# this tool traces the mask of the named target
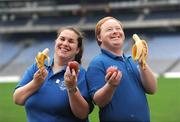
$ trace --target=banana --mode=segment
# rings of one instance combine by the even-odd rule
[[[45,60],[47,59],[48,61],[48,66],[50,62],[49,54],[49,50],[50,49],[46,48],[41,52],[38,52],[38,53],[35,59],[38,67],[41,71],[41,69],[44,65]]]
[[[135,43],[132,48],[132,55],[133,59],[137,61],[138,59],[138,62],[141,57],[142,63],[141,64],[143,69],[144,69],[146,65],[146,61],[148,53],[148,46],[145,40],[141,40],[137,34],[133,34],[133,36],[132,37],[135,42]]]
[[[133,34],[132,38],[134,39],[135,43],[132,48],[132,55],[134,60],[138,60],[140,57],[142,53],[143,49],[143,45],[141,40],[138,36],[137,34]]]
[[[143,68],[145,68],[147,56],[148,54],[148,46],[145,40],[142,40],[143,46],[143,53],[142,51],[143,55],[142,58],[142,62]]]

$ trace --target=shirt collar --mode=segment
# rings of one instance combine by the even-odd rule
[[[47,60],[45,60],[44,65],[49,68],[53,66],[54,62],[54,58],[51,58],[49,63],[49,65]],[[64,67],[58,72],[65,71],[66,71],[66,69],[67,65],[62,66]],[[57,71],[56,75],[58,73]]]
[[[50,62],[48,62],[48,60],[45,60],[44,65],[48,67],[51,67],[53,64],[54,63],[54,58],[52,58],[50,59]],[[49,64],[48,64],[49,63]]]
[[[101,48],[101,52],[109,57],[110,57],[114,59],[123,61],[128,58],[131,56],[126,56],[125,57],[124,52],[122,56],[119,56],[112,53],[111,52]]]

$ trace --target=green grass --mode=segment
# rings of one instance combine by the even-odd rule
[[[156,94],[154,95],[148,95],[148,99],[151,112],[151,122],[180,122],[180,94],[180,79],[169,79],[159,78],[158,81],[158,90]],[[23,107],[22,106],[18,106],[13,103],[12,98],[13,91],[16,84],[12,83],[7,83],[9,84],[0,84],[0,122],[25,122],[26,120],[25,112]],[[90,115],[90,118],[91,122],[97,122],[99,121],[98,116],[98,109],[96,106],[94,110]]]
[[[90,122],[99,122],[98,112],[99,110],[97,106],[95,106],[95,107],[92,113],[91,112],[89,119],[90,117]]]
[[[16,85],[15,83],[10,83],[6,84],[0,84],[0,122],[25,122],[26,120],[24,108],[22,106],[18,106],[13,103],[12,94],[13,96],[14,89]]]
[[[170,79],[160,78],[158,81],[158,90],[156,94],[151,96],[149,94],[148,99],[151,112],[151,121],[154,122],[180,122],[180,79]]]

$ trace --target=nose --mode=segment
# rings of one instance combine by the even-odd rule
[[[68,46],[69,44],[68,40],[67,39],[63,41],[62,44]]]
[[[116,34],[118,31],[115,27],[113,30],[113,34]]]

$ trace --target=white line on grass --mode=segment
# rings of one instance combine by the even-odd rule
[[[20,80],[20,76],[0,76],[0,83],[9,83],[18,82]]]
[[[164,77],[167,78],[180,78],[180,72],[168,72],[164,74]]]

